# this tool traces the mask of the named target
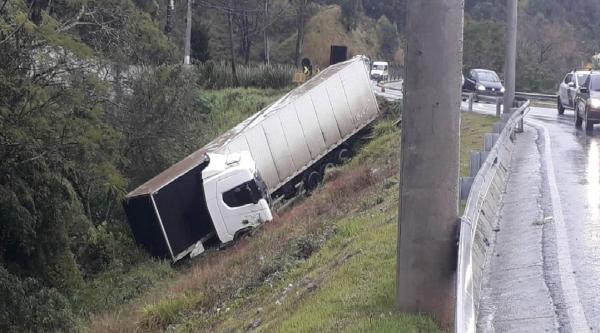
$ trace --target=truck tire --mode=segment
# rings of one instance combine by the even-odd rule
[[[557,99],[557,107],[558,113],[559,115],[563,115],[565,111],[564,105],[563,107],[560,97],[560,95]]]
[[[321,165],[320,170],[320,172],[323,177],[324,180],[327,172],[327,171],[335,167],[335,164],[331,162],[325,162]]]
[[[583,120],[582,117],[579,116],[578,108],[576,106],[575,109],[575,127],[579,129],[582,127]]]
[[[318,187],[322,180],[322,175],[317,171],[313,170],[307,172],[304,183],[304,187],[307,192],[311,192],[315,190]]]
[[[336,155],[336,162],[339,164],[343,164],[347,162],[351,159],[352,155],[352,151],[350,149],[343,147],[339,149]]]
[[[293,198],[297,195],[297,189],[294,183],[289,183],[282,188],[282,192],[285,200],[289,200]]]

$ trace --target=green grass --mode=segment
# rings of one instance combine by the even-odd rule
[[[201,121],[211,123],[210,129],[206,131],[207,126],[198,126],[205,130],[201,134],[207,143],[226,131],[230,129],[259,111],[268,106],[289,91],[288,89],[268,89],[246,88],[229,88],[220,90],[203,90],[198,93],[201,99],[210,106],[210,113]]]
[[[92,323],[91,331],[125,331],[234,332],[249,331],[270,332],[439,332],[438,326],[430,318],[396,313],[394,308],[397,226],[398,179],[400,134],[392,119],[379,121],[374,130],[375,138],[363,146],[351,163],[330,173],[329,181],[315,193],[287,211],[280,212],[274,221],[266,224],[228,250],[209,253],[191,263],[189,268],[182,270],[168,283],[169,288],[155,289],[146,297],[130,305],[125,311],[121,309],[100,318],[99,323]],[[468,151],[482,147],[483,134],[489,132],[496,118],[463,113],[461,144],[461,171],[468,162]],[[219,104],[227,124],[229,107],[240,106],[245,90],[215,92],[212,103]],[[246,109],[249,114],[263,102],[276,98],[278,91],[272,91],[247,104]]]
[[[469,155],[472,150],[483,150],[483,139],[485,134],[491,132],[494,123],[499,121],[497,117],[472,113],[461,112],[461,136],[460,159],[460,174],[463,176],[468,176],[470,168],[469,163],[470,159]]]

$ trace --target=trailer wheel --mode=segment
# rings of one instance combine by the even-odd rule
[[[289,200],[293,198],[297,195],[297,191],[296,187],[294,183],[290,183],[283,187],[282,190],[284,197],[284,199]]]
[[[325,178],[327,171],[334,168],[335,166],[335,164],[331,162],[326,162],[322,164],[320,168],[321,173],[323,176],[323,178]]]
[[[313,170],[308,173],[305,179],[304,185],[305,189],[309,192],[311,192],[317,188],[321,182],[322,180],[322,175],[318,172]]]
[[[346,148],[340,148],[336,155],[336,159],[339,164],[343,164],[347,162],[351,159],[352,155],[352,153],[350,149]]]

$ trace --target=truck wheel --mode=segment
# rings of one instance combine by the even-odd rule
[[[283,196],[284,194],[284,199],[289,200],[293,198],[297,195],[297,191],[296,187],[294,183],[290,183],[282,188]]]
[[[558,113],[559,115],[563,115],[565,111],[564,105],[563,107],[560,97],[560,95],[557,99],[557,107]]]
[[[575,127],[579,129],[580,128],[582,127],[583,120],[581,116],[580,118],[579,112],[577,106],[575,109],[575,116],[576,118],[575,123]]]
[[[343,164],[347,162],[351,159],[352,155],[352,153],[350,149],[346,148],[340,148],[336,155],[336,160],[338,164]]]
[[[309,171],[305,179],[304,184],[305,189],[309,192],[311,192],[317,188],[322,180],[322,176],[319,172],[312,170],[314,171]]]
[[[320,166],[321,175],[323,175],[324,180],[327,172],[327,171],[335,167],[335,164],[331,162],[325,162]]]

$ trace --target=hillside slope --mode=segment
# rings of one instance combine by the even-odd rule
[[[348,165],[329,173],[326,183],[313,195],[304,199],[290,209],[280,212],[274,221],[266,224],[228,249],[209,253],[178,269],[177,273],[139,299],[96,318],[91,322],[91,332],[161,332],[165,331],[188,332],[239,332],[253,330],[260,332],[378,332],[438,332],[436,325],[428,318],[395,314],[394,301],[397,224],[399,130],[394,124],[395,117],[381,120],[374,128],[374,139],[363,147]],[[483,133],[490,130],[495,117],[463,113],[461,158],[463,165],[468,159],[468,151],[482,147]]]

